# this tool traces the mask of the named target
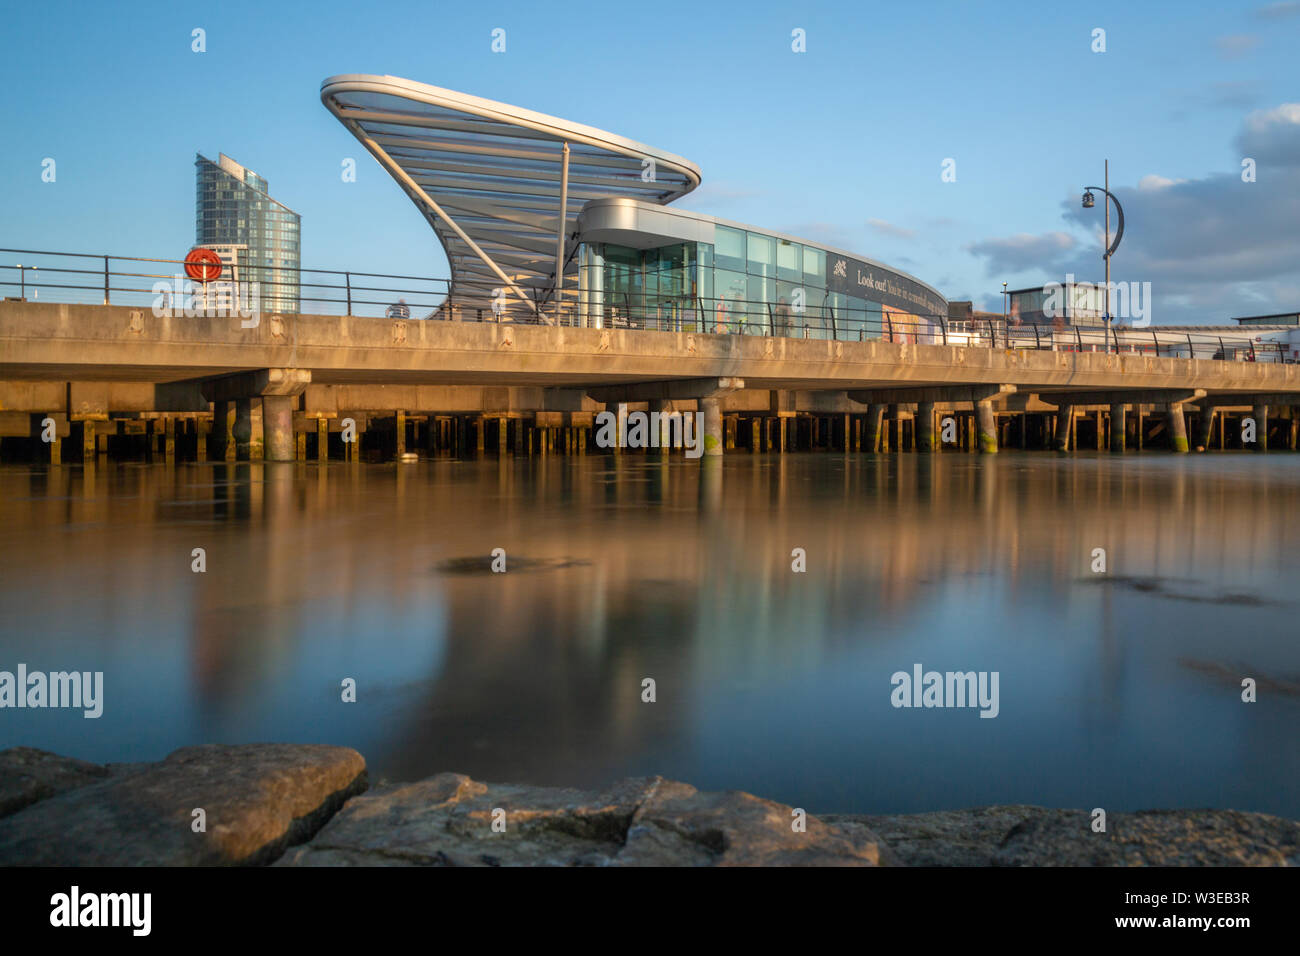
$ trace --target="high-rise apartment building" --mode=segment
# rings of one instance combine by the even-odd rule
[[[228,266],[235,264],[239,282],[259,282],[261,307],[265,312],[299,312],[300,216],[270,196],[264,179],[223,154],[214,162],[199,154],[196,159],[196,244],[217,249]]]

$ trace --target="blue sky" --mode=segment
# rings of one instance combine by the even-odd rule
[[[0,37],[4,146],[0,153],[0,246],[180,258],[194,241],[194,153],[226,153],[268,179],[273,195],[303,215],[303,267],[445,276],[447,264],[431,231],[403,193],[319,102],[320,81],[337,73],[387,73],[511,103],[608,130],[687,157],[702,167],[704,185],[681,206],[842,246],[913,273],[948,295],[1000,310],[1001,281],[1018,288],[1075,275],[1100,279],[1101,209],[1079,210],[1080,186],[1100,182],[1104,157],[1130,221],[1112,278],[1153,283],[1155,322],[1224,322],[1228,316],[1300,308],[1300,2],[1262,3],[849,3],[639,4],[355,3],[28,4],[6,10]],[[1256,182],[1242,182],[1240,164],[1247,155],[1257,160]],[[507,52],[491,53],[491,30],[506,29]],[[356,157],[358,181],[342,182],[340,163]],[[206,53],[191,52],[191,30],[206,29]],[[794,28],[806,30],[807,53],[790,51]],[[44,158],[57,161],[56,182],[41,182]],[[1106,53],[1092,52],[1094,28],[1105,29]],[[956,182],[940,180],[946,158],[956,160]]]

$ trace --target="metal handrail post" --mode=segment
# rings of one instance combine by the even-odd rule
[[[346,294],[347,301],[345,314],[350,317],[352,313],[352,296],[350,282],[350,273],[345,272]]]
[[[104,305],[110,305],[109,264],[109,256],[105,255],[104,260]]]

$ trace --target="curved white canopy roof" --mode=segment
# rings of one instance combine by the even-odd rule
[[[397,180],[431,224],[449,257],[455,304],[488,307],[496,289],[504,289],[508,298],[527,302],[544,316],[555,306],[557,262],[562,262],[560,296],[576,295],[576,263],[572,261],[578,214],[588,200],[604,197],[625,197],[665,204],[689,192],[701,183],[700,169],[687,160],[607,132],[513,106],[391,76],[348,74],[329,78],[321,84],[321,101]]]

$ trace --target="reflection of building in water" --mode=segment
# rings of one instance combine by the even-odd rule
[[[1146,468],[1134,460],[1063,469],[1049,462],[911,456],[737,461],[712,472],[687,463],[613,457],[549,460],[524,470],[488,462],[433,462],[422,468],[213,465],[211,471],[172,468],[0,470],[0,524],[24,549],[0,549],[0,573],[14,632],[54,627],[73,634],[133,633],[155,657],[183,644],[200,718],[228,719],[242,708],[265,715],[334,707],[339,669],[356,667],[368,708],[355,711],[373,741],[368,757],[402,779],[444,769],[516,768],[515,779],[576,784],[608,780],[630,752],[649,753],[698,729],[713,695],[814,671],[848,650],[908,639],[933,605],[964,599],[1085,606],[1097,617],[1100,693],[1112,694],[1133,643],[1122,591],[1095,590],[1088,566],[1092,547],[1106,546],[1118,588],[1125,574],[1188,580],[1182,591],[1259,593],[1295,567],[1290,517],[1300,492],[1282,464],[1199,473]],[[48,607],[27,619],[16,595],[43,591],[51,568],[77,583],[76,600],[51,626]],[[459,575],[441,569],[500,545],[508,551],[508,572]],[[639,698],[642,678],[656,678],[660,704],[653,712]],[[973,619],[960,635],[978,643],[999,623]],[[190,548],[207,546],[207,573],[189,573]],[[807,573],[790,570],[795,546],[807,551]],[[716,495],[700,483],[717,478]]]

